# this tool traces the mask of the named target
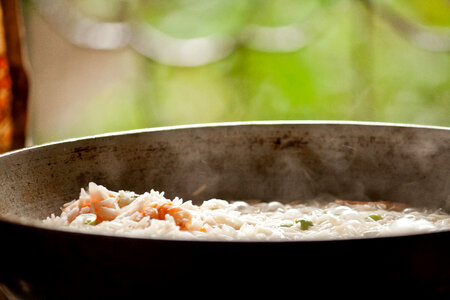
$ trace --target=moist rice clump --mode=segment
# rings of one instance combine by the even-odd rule
[[[228,201],[220,199],[210,199],[198,205],[180,198],[166,199],[164,193],[153,190],[140,194],[130,191],[112,191],[103,186],[91,182],[86,190],[82,188],[79,198],[65,204],[60,215],[53,214],[42,221],[46,225],[67,230],[117,235],[168,239],[243,240],[315,240],[361,238],[421,233],[450,230],[450,215],[439,209],[419,209],[385,201],[363,202],[347,201],[338,199],[329,202],[317,201],[282,203],[278,201],[264,202],[236,201]]]

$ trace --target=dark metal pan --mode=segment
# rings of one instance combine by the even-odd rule
[[[440,208],[450,212],[450,128],[372,123],[344,122],[248,122],[159,128],[76,139],[20,150],[0,156],[0,216],[1,256],[0,280],[6,293],[24,298],[75,298],[135,296],[143,292],[167,291],[171,295],[201,295],[210,287],[221,293],[247,291],[255,295],[271,291],[336,296],[358,291],[361,296],[371,298],[382,294],[447,296],[450,291],[450,231],[443,232],[361,239],[284,242],[245,242],[193,241],[138,238],[71,232],[43,227],[38,222],[52,213],[58,214],[62,204],[78,197],[79,190],[92,181],[114,190],[123,189],[143,192],[152,189],[163,191],[171,198],[177,196],[197,202],[215,197],[230,200],[306,200],[327,195],[349,200],[381,200],[401,202],[414,206]]]

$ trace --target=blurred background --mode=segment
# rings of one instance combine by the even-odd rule
[[[450,126],[450,0],[163,0],[21,0],[30,77],[29,120],[29,144],[39,144],[62,139],[115,131],[159,126],[211,122],[257,120],[357,120]]]

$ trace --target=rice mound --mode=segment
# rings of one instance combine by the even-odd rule
[[[164,197],[164,193],[152,190],[139,195],[131,191],[113,191],[91,182],[87,190],[81,189],[79,198],[65,204],[60,215],[53,214],[43,220],[44,224],[66,230],[106,234],[167,239],[214,240],[314,240],[360,238],[421,233],[450,230],[450,216],[440,209],[431,210],[392,206],[385,202],[367,202],[333,201],[325,203],[319,201],[282,203],[277,201],[252,203],[245,201],[228,201],[220,199],[210,199],[199,205],[177,198],[171,200]]]

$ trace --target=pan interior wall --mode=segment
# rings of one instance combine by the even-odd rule
[[[10,213],[21,216],[41,219],[52,213],[59,213],[62,204],[78,197],[79,191],[91,181],[101,184],[112,190],[130,190],[141,193],[152,189],[165,192],[167,197],[172,198],[176,196],[199,203],[210,198],[220,198],[230,200],[256,200],[305,201],[313,198],[328,199],[335,197],[348,200],[363,201],[380,200],[402,202],[412,206],[450,209],[450,170],[450,137],[448,130],[394,126],[373,126],[357,124],[246,124],[230,126],[213,126],[144,131],[83,139],[27,149],[0,157],[0,214]]]

